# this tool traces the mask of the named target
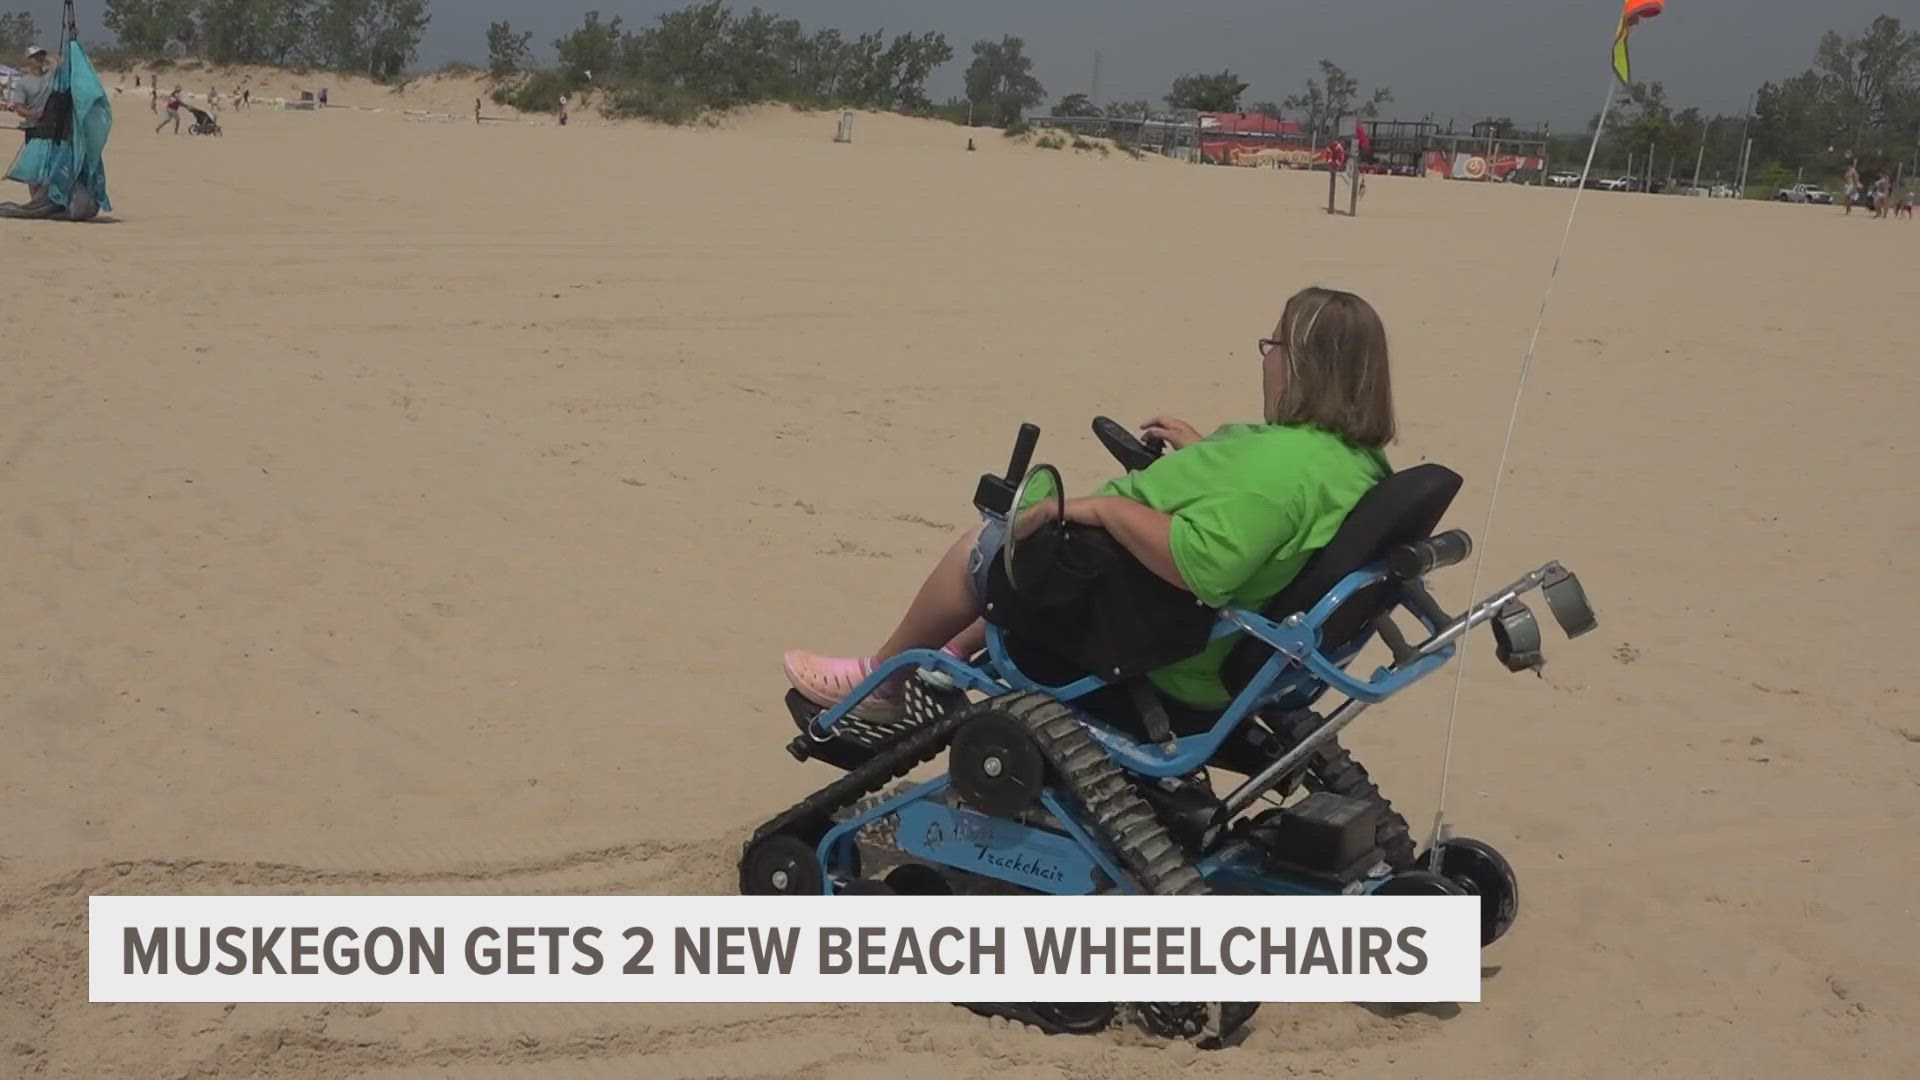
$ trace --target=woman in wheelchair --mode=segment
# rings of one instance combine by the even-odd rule
[[[1289,299],[1270,337],[1259,340],[1263,423],[1226,424],[1204,438],[1186,422],[1159,416],[1142,426],[1170,450],[1151,466],[1109,482],[1089,496],[1064,502],[1068,521],[1100,527],[1152,572],[1214,608],[1235,604],[1256,610],[1285,587],[1316,550],[1325,545],[1363,494],[1390,472],[1382,450],[1395,436],[1386,333],[1377,312],[1364,300],[1348,292],[1309,287]],[[940,559],[898,626],[872,657],[832,658],[794,650],[784,656],[786,676],[803,697],[824,708],[835,704],[871,674],[880,660],[906,650],[941,646],[962,657],[981,648],[987,574],[1004,541],[1004,526],[991,524],[970,530]],[[1218,709],[1230,701],[1219,670],[1234,641],[1223,638],[1195,656],[1150,673],[1161,693],[1195,708]],[[905,676],[868,696],[851,714],[862,719],[890,719],[900,712]],[[1056,509],[1056,502],[1042,499],[1013,524],[1022,537]]]

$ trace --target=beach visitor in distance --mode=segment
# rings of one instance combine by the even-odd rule
[[[167,99],[165,116],[155,129],[155,133],[160,133],[170,122],[174,129],[174,133],[178,136],[180,125],[180,110],[182,106],[180,87],[176,86]]]

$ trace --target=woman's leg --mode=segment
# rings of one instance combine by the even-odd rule
[[[795,650],[786,654],[784,664],[789,682],[808,700],[826,707],[844,698],[886,658],[908,650],[944,646],[963,656],[969,643],[985,639],[979,618],[983,606],[972,590],[970,562],[980,529],[974,529],[961,536],[936,564],[893,633],[873,656],[848,658],[826,657]],[[852,711],[857,718],[876,718],[898,712],[901,682],[877,690]]]
[[[890,657],[911,649],[939,647],[953,641],[979,620],[983,606],[972,590],[969,560],[981,529],[975,528],[962,535],[941,559],[924,583],[897,628],[875,653],[878,658]]]
[[[986,625],[983,619],[976,619],[972,624],[962,631],[946,644],[945,650],[959,657],[971,657],[986,646]]]

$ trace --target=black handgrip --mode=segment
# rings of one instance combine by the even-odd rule
[[[1105,416],[1096,416],[1092,422],[1092,430],[1111,455],[1129,472],[1145,469],[1157,460],[1164,446],[1156,439],[1142,440],[1136,437],[1121,424]]]
[[[1040,432],[1039,428],[1031,423],[1022,423],[1018,433],[1015,446],[1005,478],[1009,483],[1018,484],[1025,476],[1028,471]]]
[[[976,488],[974,504],[983,513],[1003,518],[1011,512],[1016,489],[1028,472],[1040,432],[1036,425],[1024,422],[1019,429],[1014,450],[1005,477],[983,473]]]
[[[1401,545],[1391,550],[1387,558],[1388,570],[1396,578],[1410,580],[1463,561],[1472,553],[1471,537],[1463,530],[1453,529],[1428,538]]]

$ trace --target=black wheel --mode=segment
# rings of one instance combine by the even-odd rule
[[[1466,895],[1466,890],[1452,879],[1442,874],[1424,870],[1406,870],[1395,874],[1374,891],[1373,895],[1426,896],[1449,896]]]
[[[1379,791],[1365,768],[1334,739],[1324,746],[1310,760],[1303,782],[1310,792],[1326,791],[1346,798],[1376,803],[1382,811],[1376,840],[1390,868],[1400,870],[1412,867],[1416,861],[1416,847],[1408,822]],[[1262,714],[1285,748],[1296,746],[1324,722],[1319,715],[1306,710],[1283,714]]]
[[[1038,1027],[1048,1034],[1091,1034],[1103,1031],[1111,1025],[1117,1013],[1117,1006],[1110,1003],[962,1003],[963,1007],[983,1016],[1001,1016]]]
[[[1517,918],[1518,904],[1517,878],[1511,866],[1497,850],[1483,842],[1467,838],[1448,840],[1442,850],[1440,873],[1462,887],[1467,894],[1480,896],[1482,920],[1482,946],[1491,945],[1509,930]]]
[[[886,875],[885,882],[896,894],[926,896],[953,895],[953,885],[940,871],[922,864],[908,863],[897,867]]]
[[[1030,1007],[1050,1025],[1056,1027],[1064,1033],[1081,1034],[1099,1032],[1110,1026],[1117,1010],[1113,1003],[1036,1003]]]
[[[824,881],[814,845],[799,836],[783,832],[769,835],[749,845],[743,854],[739,868],[739,890],[742,895],[821,895]]]
[[[987,814],[1004,817],[1016,816],[1035,805],[1046,781],[1047,767],[1044,755],[1020,722],[1001,712],[989,710],[961,725],[949,749],[949,770],[954,787],[967,803]]]
[[[1238,1002],[1204,1003],[1184,1002],[1180,1003],[1136,1003],[1134,1008],[1142,1027],[1155,1036],[1173,1039],[1196,1039],[1200,1049],[1217,1049],[1243,1027],[1258,1008],[1258,1002]],[[1214,1009],[1220,1012],[1217,1031],[1214,1030]]]

